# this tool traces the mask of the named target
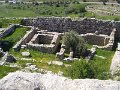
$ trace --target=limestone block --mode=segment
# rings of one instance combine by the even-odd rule
[[[28,57],[30,56],[30,53],[28,52],[22,52],[21,54],[23,55],[21,56]]]

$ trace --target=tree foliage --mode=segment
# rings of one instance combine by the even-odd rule
[[[83,55],[87,47],[85,40],[80,36],[79,35],[79,34],[73,31],[69,31],[71,32],[66,32],[64,36],[63,37],[63,42],[65,45],[67,49],[69,49],[73,51],[75,55],[79,55],[77,56]]]

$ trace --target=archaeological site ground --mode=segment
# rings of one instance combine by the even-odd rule
[[[120,90],[120,28],[120,9],[119,0],[113,1],[104,0],[98,1],[93,0],[89,1],[85,0],[81,1],[77,0],[64,0],[66,1],[58,0],[43,0],[45,1],[39,0],[30,1],[15,0],[11,1],[7,0],[4,1],[0,0],[0,90],[68,90]]]

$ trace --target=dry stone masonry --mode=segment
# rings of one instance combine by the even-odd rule
[[[119,73],[120,69],[120,43],[118,43],[118,47],[113,57],[110,69],[111,70],[111,74],[114,74]]]
[[[120,22],[118,21],[101,20],[93,19],[95,18],[87,19],[88,18],[82,19],[72,19],[68,17],[64,18],[66,17],[61,18],[59,17],[42,17],[40,18],[36,18],[32,19],[28,18],[29,19],[24,19],[22,20],[22,24],[28,26],[33,26],[38,29],[41,30],[47,30],[49,32],[55,32],[62,33],[73,30],[77,32],[82,36],[85,38],[85,39],[89,44],[98,45],[98,48],[104,48],[109,50],[113,50],[112,49],[114,43],[115,37],[120,37],[119,34],[120,36]],[[39,35],[37,36],[34,37],[43,37]],[[36,41],[40,39],[38,38],[37,38]],[[49,40],[49,44],[50,42],[52,40]],[[48,41],[47,42],[48,44]]]
[[[18,42],[17,43],[13,48],[15,51],[20,49],[22,45],[26,45],[26,43],[28,43],[34,35],[35,33],[34,27],[31,27],[31,30],[27,32],[25,36]]]
[[[93,18],[91,19],[84,18],[86,19],[80,19],[74,20],[70,18],[65,18],[55,17],[51,18],[53,17],[40,17],[42,18],[28,19],[23,19],[23,25],[32,26],[38,27],[39,29],[44,30],[52,31],[57,32],[64,32],[68,31],[73,30],[77,31],[79,34],[94,33],[96,31],[98,31],[98,33],[108,35],[110,35],[111,31],[112,33],[113,28],[117,28],[116,29],[120,34],[120,22],[118,21],[114,22],[116,21],[102,20],[98,20]]]
[[[28,44],[27,42],[27,47],[30,48],[38,50],[42,52],[53,53],[56,51],[60,41],[61,35],[61,34],[54,32],[50,33],[52,32],[46,32],[42,31],[38,33],[33,36],[33,37],[29,42]]]
[[[107,50],[112,50],[113,44],[114,46],[115,37],[119,37],[120,32],[119,28],[120,26],[120,22],[108,21],[98,20],[93,18],[91,19],[86,19],[88,18],[82,19],[72,19],[67,17],[62,18],[58,17],[43,17],[39,18],[35,18],[33,19],[27,18],[29,19],[24,19],[22,20],[22,24],[26,26],[30,26],[31,28],[31,30],[27,32],[27,33],[14,47],[13,46],[14,50],[18,50],[21,48],[30,48],[38,50],[44,52],[50,53],[54,53],[57,49],[58,45],[60,44],[60,40],[62,40],[61,36],[66,32],[69,31],[73,30],[77,32],[83,37],[84,37],[86,41],[90,44],[97,45],[98,48],[109,49]],[[62,46],[60,52],[56,54],[56,57],[59,57],[60,59],[64,58],[64,56],[65,48],[62,48]]]
[[[3,31],[5,32],[0,33],[0,38],[2,38],[14,32],[14,31],[18,26],[19,28],[19,24],[14,24],[12,25],[11,25],[7,28]]]

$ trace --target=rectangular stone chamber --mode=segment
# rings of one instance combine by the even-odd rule
[[[34,43],[35,44],[50,44],[53,38],[53,36],[47,35],[38,35]]]
[[[95,35],[85,35],[83,37],[85,40],[85,42],[86,40],[88,44],[96,45],[100,46],[104,46],[108,44],[110,39],[110,37],[109,36]]]
[[[55,50],[56,52],[59,45],[61,37],[62,36],[58,33],[42,32],[44,33],[38,33],[34,35],[32,39],[31,39],[29,43],[27,43],[27,47],[30,49],[33,49],[38,50],[45,53],[55,53]]]

